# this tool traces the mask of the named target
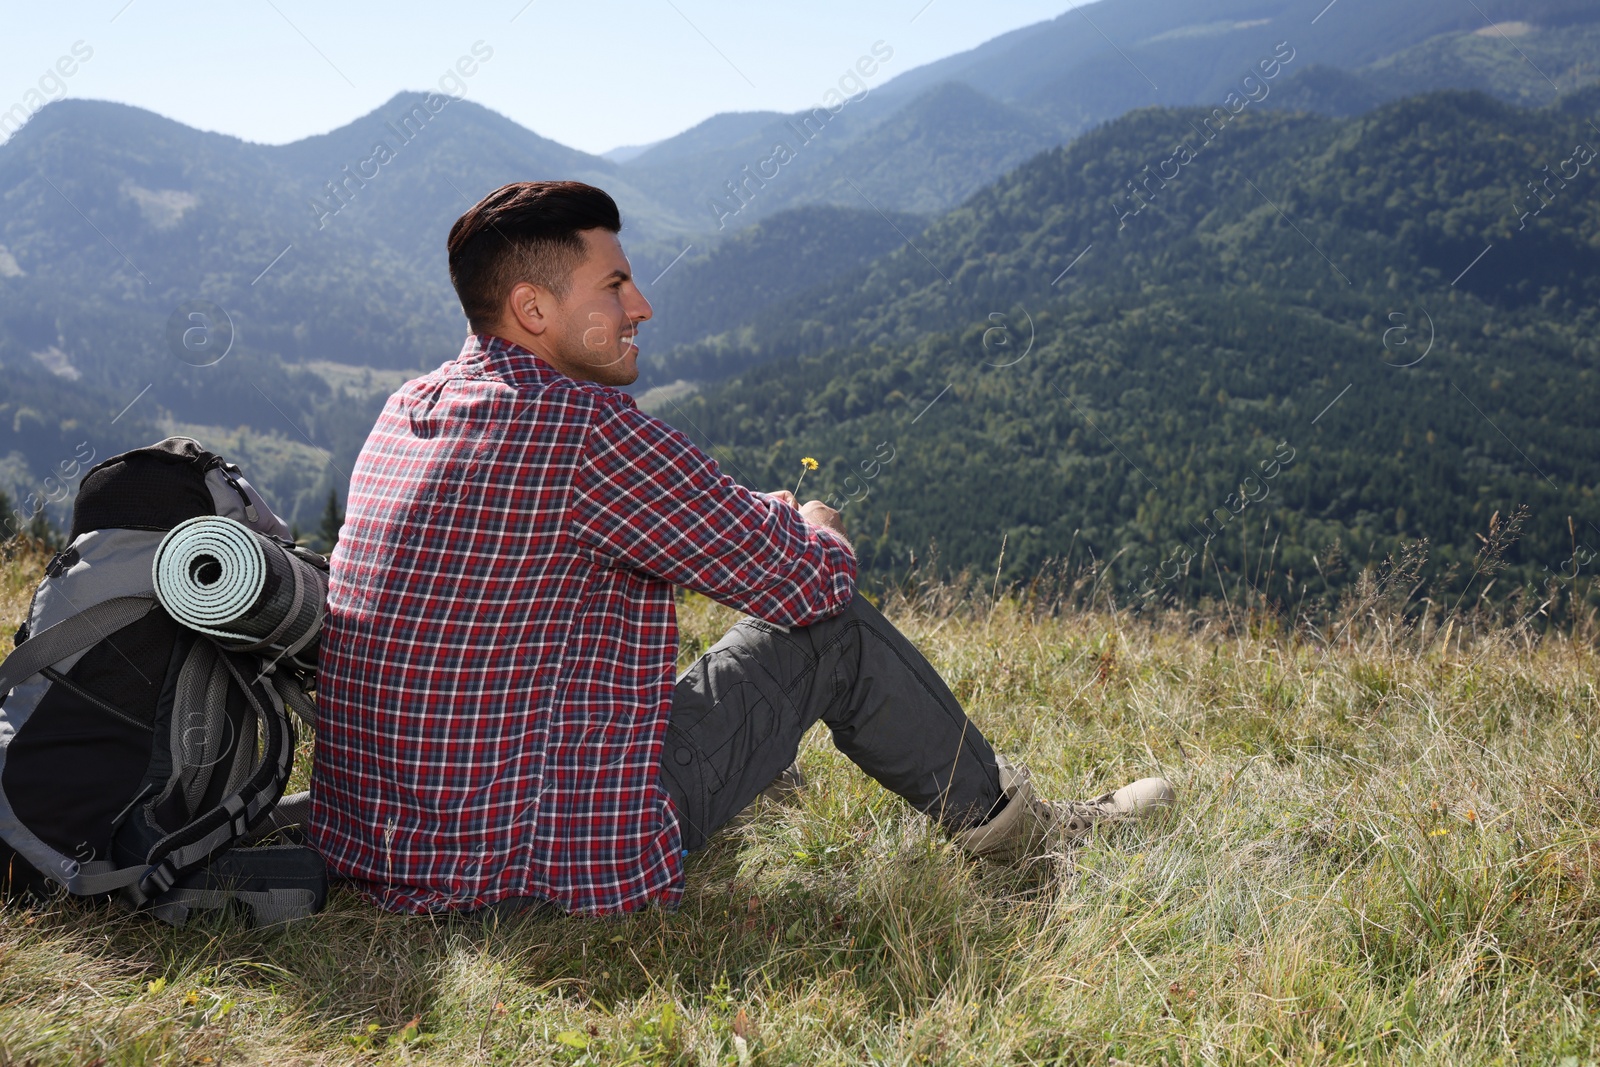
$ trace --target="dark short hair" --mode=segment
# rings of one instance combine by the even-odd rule
[[[579,231],[598,228],[620,233],[621,217],[615,201],[605,191],[578,181],[511,182],[488,194],[453,224],[447,242],[450,277],[472,330],[480,332],[497,324],[506,298],[515,284],[526,282],[541,286],[563,299],[570,286],[571,272],[583,258],[585,248]]]

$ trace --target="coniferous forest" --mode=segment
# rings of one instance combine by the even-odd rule
[[[1356,570],[1425,540],[1432,575],[1463,592],[1492,519],[1520,524],[1500,590],[1581,575],[1600,543],[1595,483],[1600,204],[1595,198],[1598,95],[1592,91],[1533,112],[1456,91],[1406,99],[1353,119],[1248,111],[1207,137],[1207,111],[1141,110],[1032,160],[866,269],[757,317],[746,330],[702,345],[758,366],[730,383],[662,404],[660,411],[752,483],[781,484],[805,454],[823,461],[818,480],[846,510],[868,568],[890,574],[936,547],[940,563],[1026,580],[1050,560],[1117,560],[1111,581],[1122,597],[1186,598],[1276,576],[1266,595],[1287,601],[1329,590]],[[1157,169],[1180,152],[1194,157],[1169,181]]]

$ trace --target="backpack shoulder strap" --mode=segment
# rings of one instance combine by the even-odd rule
[[[270,685],[253,685],[237,664],[235,656],[219,649],[218,655],[248,699],[265,728],[265,747],[259,764],[241,785],[212,808],[152,844],[146,857],[147,866],[127,892],[135,904],[141,904],[173,887],[182,871],[204,861],[248,834],[280,798],[290,773],[295,742],[294,729],[278,691]]]
[[[210,809],[197,814],[184,825],[153,842],[140,863],[119,867],[108,861],[82,864],[71,880],[70,890],[85,895],[121,890],[126,901],[136,907],[157,900],[174,887],[185,871],[205,862],[249,834],[281,796],[289,776],[295,743],[294,729],[278,691],[270,685],[251,684],[234,656],[212,645],[211,650],[240,689],[265,728],[265,745],[261,760],[244,780]],[[194,754],[177,744],[171,778],[163,796],[185,785],[183,760]],[[209,701],[219,692],[204,675],[200,675],[200,683],[177,695],[179,699]],[[174,729],[182,730],[195,721],[182,707],[174,707]],[[144,802],[130,817],[143,819],[160,798]]]
[[[0,696],[5,694],[50,666],[108,638],[114,632],[140,619],[156,606],[154,596],[128,596],[107,600],[91,606],[31,636],[0,663]]]

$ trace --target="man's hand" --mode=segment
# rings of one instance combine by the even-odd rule
[[[841,536],[846,536],[840,512],[828,506],[819,500],[811,500],[800,508],[802,517],[810,524],[829,528]]]
[[[803,518],[810,524],[829,528],[842,537],[846,536],[841,517],[840,512],[828,506],[819,500],[811,500],[801,507],[792,492],[785,490],[780,490],[765,495],[800,510]]]

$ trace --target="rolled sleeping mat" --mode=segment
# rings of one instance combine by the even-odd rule
[[[293,657],[303,667],[315,665],[315,643],[324,617],[328,576],[273,539],[227,517],[195,517],[178,524],[161,541],[155,554],[152,571],[157,600],[177,622],[215,638],[236,652],[259,652],[271,658]]]

